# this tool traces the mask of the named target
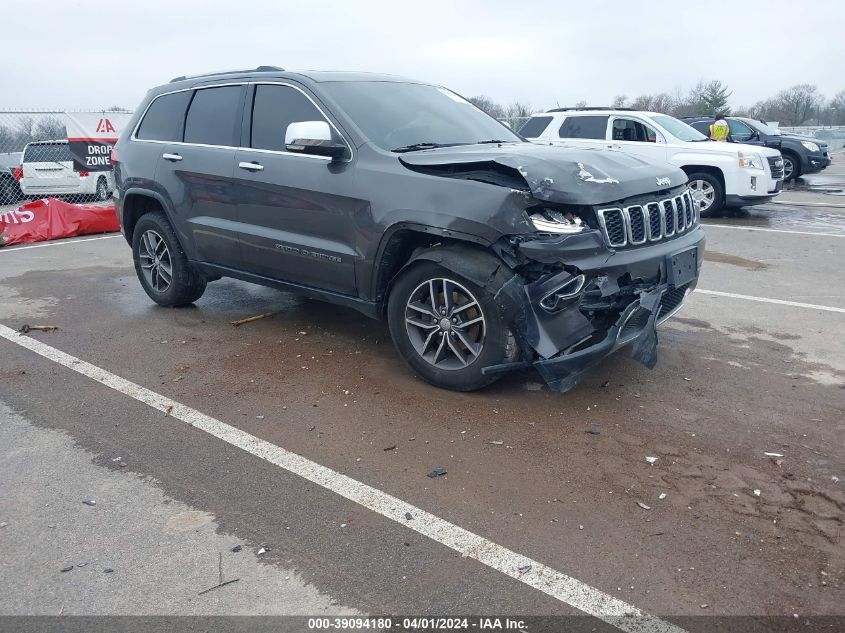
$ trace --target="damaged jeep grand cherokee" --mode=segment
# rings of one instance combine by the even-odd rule
[[[353,308],[373,318],[386,318],[398,352],[424,380],[454,390],[476,390],[509,370],[534,366],[553,390],[569,391],[589,368],[620,347],[632,343],[633,356],[650,368],[656,363],[657,326],[674,314],[697,284],[705,239],[681,169],[614,152],[545,146],[529,143],[458,95],[442,87],[393,77],[365,74],[284,71],[276,67],[180,78],[150,91],[114,150],[118,214],[143,288],[158,305],[173,306],[198,301],[209,282],[225,276],[265,285]]]

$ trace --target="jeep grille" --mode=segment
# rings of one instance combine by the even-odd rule
[[[600,209],[596,213],[606,240],[611,247],[637,246],[645,243],[663,240],[687,232],[697,224],[699,219],[689,190],[681,194],[663,200],[625,207]]]

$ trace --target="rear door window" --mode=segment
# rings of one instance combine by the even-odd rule
[[[313,103],[303,94],[293,87],[281,85],[266,85],[258,84],[255,89],[252,113],[251,140],[250,148],[285,151],[285,139],[287,128],[291,123],[309,121],[326,121],[326,119]]]
[[[549,116],[538,116],[529,118],[520,129],[519,132],[524,138],[536,138],[541,136],[551,122],[553,117]]]
[[[606,139],[606,135],[608,116],[583,115],[571,116],[566,117],[559,130],[559,134],[560,138],[600,139],[602,140]]]
[[[241,115],[240,106],[243,87],[239,85],[208,88],[196,90],[187,112],[185,121],[184,142],[188,143],[234,147],[239,145]]]
[[[136,138],[146,140],[171,141],[177,141],[181,123],[184,118],[186,102],[191,94],[189,90],[160,96],[155,99],[149,107],[136,133]]]

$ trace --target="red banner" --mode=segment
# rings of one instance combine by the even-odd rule
[[[120,229],[114,206],[104,206],[67,203],[53,198],[47,198],[28,203],[14,210],[0,214],[0,246],[37,242],[97,233],[115,232]]]

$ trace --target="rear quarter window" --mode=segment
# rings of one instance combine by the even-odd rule
[[[585,115],[583,116],[567,116],[559,130],[559,138],[606,139],[608,116],[604,116]]]
[[[538,116],[529,118],[519,130],[520,135],[526,138],[536,138],[541,136],[551,122],[553,117],[549,116]]]
[[[146,140],[171,141],[177,141],[181,122],[184,118],[185,110],[190,91],[184,91],[157,97],[148,108],[136,133],[136,138]]]

